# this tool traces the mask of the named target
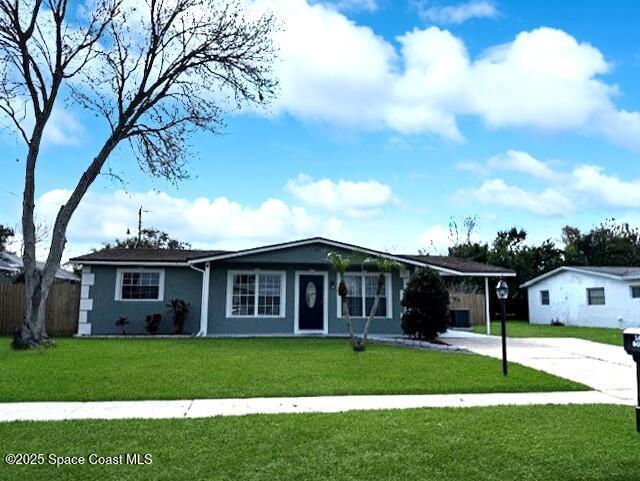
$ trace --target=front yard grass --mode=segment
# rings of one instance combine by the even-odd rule
[[[513,321],[507,321],[507,337],[573,337],[618,346],[622,346],[622,333],[621,329],[572,326],[558,326],[531,324],[526,321],[518,320]],[[499,321],[491,321],[491,335],[500,335],[501,329]],[[483,334],[486,333],[486,325],[474,325],[472,331]]]
[[[552,406],[427,409],[395,411],[367,411],[336,414],[259,415],[205,419],[29,422],[0,424],[0,453],[53,453],[59,456],[87,456],[91,453],[108,456],[130,453],[151,453],[153,461],[151,465],[81,466],[8,466],[0,461],[0,480],[60,480],[93,479],[120,481],[197,480],[253,481],[262,480],[353,480],[530,481],[578,480],[582,481],[637,480],[640,472],[640,436],[635,431],[633,407],[600,406]]]
[[[370,345],[365,353],[354,353],[345,339],[160,339],[150,340],[58,339],[56,347],[34,351],[12,351],[9,338],[0,339],[0,401],[70,401],[215,398],[372,394],[461,393],[587,390],[585,386],[516,364],[511,365],[508,378],[501,376],[500,360],[466,353],[434,352],[392,346]]]

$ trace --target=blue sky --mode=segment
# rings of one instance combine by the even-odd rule
[[[574,2],[362,0],[317,1],[310,4],[305,0],[256,0],[274,10],[285,24],[277,70],[282,90],[269,113],[243,112],[227,115],[227,127],[218,135],[198,134],[192,140],[191,178],[174,186],[141,174],[131,153],[124,149],[110,161],[110,168],[127,179],[125,187],[104,176],[95,183],[69,229],[68,257],[135,229],[137,205],[144,205],[145,224],[160,227],[198,247],[244,247],[315,235],[323,235],[376,248],[413,252],[422,247],[438,253],[446,250],[448,220],[477,215],[481,240],[493,239],[496,230],[515,225],[527,229],[533,241],[559,237],[561,226],[571,224],[586,229],[610,216],[640,225],[640,40],[640,4],[636,1],[582,1],[578,9]],[[98,146],[105,127],[72,105],[61,105],[47,136],[38,167],[38,217],[48,223]],[[18,225],[24,153],[16,140],[8,132],[1,138],[0,223]]]

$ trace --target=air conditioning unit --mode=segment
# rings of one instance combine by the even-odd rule
[[[470,313],[469,309],[451,309],[450,312],[450,326],[453,328],[464,328],[471,329],[471,324]]]

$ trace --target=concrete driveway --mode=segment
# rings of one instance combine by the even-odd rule
[[[636,367],[631,357],[620,347],[574,338],[507,338],[507,356],[510,361],[584,384],[596,390],[618,398],[628,404],[636,405]],[[449,331],[442,338],[450,344],[466,348],[475,353],[501,359],[501,338],[497,336],[489,336],[459,331]]]

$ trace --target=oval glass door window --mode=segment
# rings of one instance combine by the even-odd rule
[[[317,297],[317,290],[315,284],[312,282],[308,282],[306,286],[305,293],[305,297],[306,303],[308,308],[311,309],[315,306]]]

